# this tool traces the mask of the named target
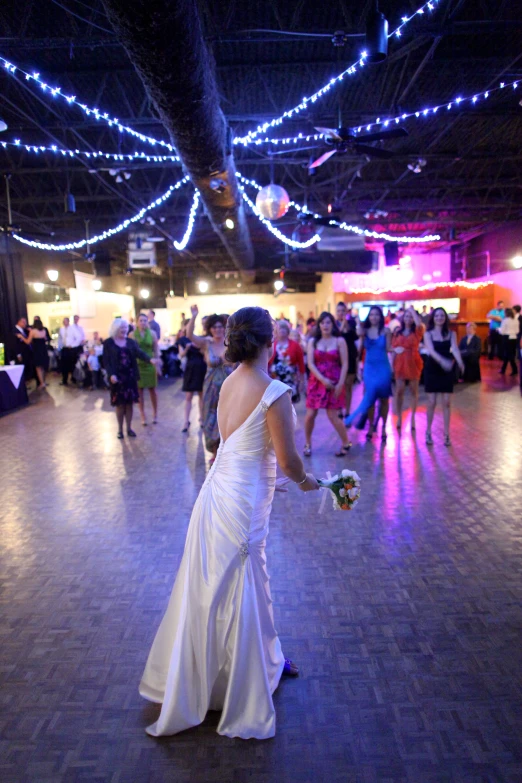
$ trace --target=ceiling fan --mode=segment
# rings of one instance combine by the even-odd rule
[[[381,159],[391,159],[394,155],[393,151],[371,146],[366,143],[409,136],[407,131],[400,127],[367,134],[361,137],[362,141],[347,128],[343,127],[336,129],[317,127],[315,129],[324,136],[325,143],[335,148],[324,153],[308,166],[309,170],[315,169],[322,165],[337,152],[343,153],[351,152]]]

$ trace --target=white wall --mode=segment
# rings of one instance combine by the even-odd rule
[[[99,291],[95,293],[96,315],[90,318],[81,318],[80,323],[84,329],[88,340],[94,331],[98,331],[103,338],[108,336],[110,326],[115,317],[120,316],[128,320],[134,313],[134,297],[127,295]],[[77,310],[77,291],[74,287],[69,289],[70,301],[47,303],[28,303],[28,316],[31,324],[35,315],[39,315],[46,326],[53,332],[60,326],[64,317],[72,318]]]
[[[322,282],[317,288],[317,293],[284,293],[276,298],[271,294],[201,295],[189,298],[177,297],[167,299],[167,307],[171,317],[170,327],[172,333],[180,328],[182,311],[189,319],[191,305],[197,304],[201,316],[216,313],[226,313],[231,314],[242,307],[251,306],[258,306],[267,309],[273,318],[277,318],[282,315],[295,324],[298,311],[307,319],[311,312],[315,317],[329,304],[331,309],[335,301],[332,286],[332,274],[324,275]]]

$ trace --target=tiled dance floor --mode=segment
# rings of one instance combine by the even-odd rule
[[[156,741],[145,734],[144,727],[155,719],[157,707],[141,700],[136,689],[154,632],[165,608],[182,551],[190,510],[205,474],[205,454],[195,415],[190,435],[183,437],[180,384],[161,384],[161,425],[138,430],[138,440],[118,442],[107,395],[53,387],[35,404],[0,420],[1,661],[0,778],[4,783],[94,781],[115,783],[300,782],[421,783],[522,781],[522,400],[517,386],[493,373],[481,387],[459,388],[454,396],[453,447],[444,449],[439,420],[434,430],[435,447],[424,446],[425,415],[423,403],[415,439],[407,426],[400,442],[390,421],[388,444],[367,443],[359,432],[345,465],[357,468],[363,479],[363,500],[354,513],[319,512],[319,494],[303,496],[297,489],[276,496],[268,548],[277,623],[285,651],[302,666],[301,678],[283,683],[276,693],[277,737],[265,742],[231,740],[217,736],[215,714],[199,728]],[[333,455],[336,443],[325,417],[320,417],[311,465],[319,476],[339,466]],[[303,443],[301,402],[298,441]]]

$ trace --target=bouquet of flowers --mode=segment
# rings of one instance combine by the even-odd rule
[[[319,485],[329,490],[332,496],[334,510],[350,510],[356,506],[360,496],[360,478],[356,472],[345,469],[339,474],[332,477],[328,474],[328,478],[318,480]]]

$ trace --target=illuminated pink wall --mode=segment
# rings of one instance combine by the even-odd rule
[[[407,252],[410,257],[409,263],[404,259],[399,267],[386,267],[383,255],[379,254],[379,269],[368,274],[348,273],[333,273],[333,287],[335,292],[342,292],[349,293],[355,289],[362,288],[369,289],[392,289],[401,288],[406,289],[412,285],[426,285],[431,282],[435,283],[448,282],[450,278],[450,252],[426,253]]]

